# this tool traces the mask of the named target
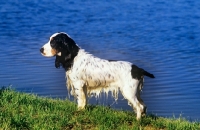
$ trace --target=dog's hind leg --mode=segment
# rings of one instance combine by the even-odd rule
[[[130,106],[132,106],[137,115],[136,119],[139,120],[144,112],[146,108],[146,107],[141,99],[138,95],[138,84],[133,85],[135,86],[129,86],[127,85],[122,88],[122,90],[121,90],[124,97],[124,98],[128,100]]]
[[[142,116],[145,116],[146,114],[146,110],[147,108],[140,96],[141,89],[143,88],[143,80],[142,78],[139,82],[141,83],[138,84],[136,96],[138,100],[143,107],[141,108],[143,108],[141,112]]]
[[[75,92],[76,96],[75,96],[77,99],[78,106],[78,110],[85,109],[85,108],[87,101],[87,95],[86,97],[87,93],[87,90],[85,86],[84,88],[84,84],[80,81],[81,82],[75,82],[74,85]]]

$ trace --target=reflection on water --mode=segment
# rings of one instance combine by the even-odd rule
[[[199,23],[200,17],[199,10],[200,1],[163,1],[133,1],[129,0],[116,2],[98,1],[64,1],[60,0],[50,2],[46,0],[40,1],[36,0],[27,2],[9,0],[7,1],[0,1],[0,57],[1,61],[0,66],[0,85],[5,86],[12,85],[12,87],[20,91],[38,94],[38,95],[63,98],[68,98],[67,91],[65,85],[65,73],[63,69],[55,69],[54,64],[55,58],[44,58],[39,52],[39,48],[46,42],[53,33],[60,31],[67,32],[81,47],[95,55],[102,58],[129,61],[156,75],[156,79],[145,78],[145,85],[142,94],[144,100],[148,107],[148,112],[156,114],[160,116],[166,116],[170,117],[174,115],[178,116],[181,114],[185,117],[193,119],[200,119],[199,105],[200,99],[200,43],[200,27]],[[112,98],[107,98],[102,95],[101,99],[90,98],[90,103],[98,103],[106,105],[112,105],[113,108],[127,110],[132,110],[127,104],[122,95],[116,104]]]

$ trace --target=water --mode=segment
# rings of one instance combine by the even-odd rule
[[[177,1],[171,0],[150,0],[141,0],[105,1],[84,1],[80,0],[74,1],[56,0],[58,1],[38,0],[28,1],[9,0],[0,2],[0,86],[7,86],[12,85],[16,90],[50,97],[68,98],[67,91],[65,84],[65,73],[63,69],[55,69],[54,64],[55,58],[44,58],[39,52],[39,48],[48,41],[50,36],[54,33],[60,31],[67,32],[76,42],[80,46],[91,53],[102,58],[117,60],[124,60],[129,61],[156,75],[156,79],[145,78],[145,85],[142,94],[143,99],[148,107],[148,113],[152,113],[159,116],[170,117],[174,116],[178,117],[181,115],[187,119],[196,120],[200,119],[200,60],[200,1],[194,0],[181,0]],[[96,104],[111,105],[114,109],[132,110],[127,104],[121,95],[117,103],[111,98],[106,99],[104,95],[102,98],[97,100],[93,98],[90,100],[90,104]]]

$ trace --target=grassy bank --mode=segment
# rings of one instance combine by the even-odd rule
[[[117,130],[115,129],[124,130],[131,130],[129,129],[137,130],[141,129],[148,130],[158,129],[183,130],[195,130],[200,129],[200,123],[196,122],[189,122],[183,119],[168,119],[151,115],[147,116],[140,121],[136,121],[135,115],[133,112],[129,112],[114,110],[107,107],[97,106],[87,106],[86,110],[82,111],[76,111],[76,104],[67,100],[63,100],[47,98],[42,98],[35,95],[17,92],[9,89],[0,89],[0,129],[36,129],[40,130],[59,129],[67,129],[80,130],[84,129],[89,130]]]

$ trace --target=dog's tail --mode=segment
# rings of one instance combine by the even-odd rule
[[[144,70],[143,69],[143,73],[146,77],[147,76],[151,78],[155,78],[156,77],[152,74]]]
[[[137,65],[132,65],[131,71],[132,77],[133,78],[139,79],[143,78],[143,75],[147,76],[151,78],[155,78],[154,75],[148,72],[143,69],[136,66]]]

